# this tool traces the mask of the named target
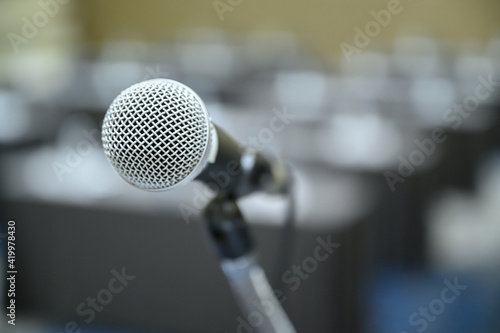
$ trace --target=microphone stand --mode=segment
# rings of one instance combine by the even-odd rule
[[[221,260],[221,266],[244,317],[254,330],[251,332],[268,333],[296,333],[296,332],[269,283],[264,271],[257,261],[253,248],[248,226],[241,213],[235,199],[225,196],[218,196],[206,206],[204,217],[217,252]]]

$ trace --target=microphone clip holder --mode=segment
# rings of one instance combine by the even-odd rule
[[[224,195],[215,197],[206,207],[204,213],[204,219],[207,225],[214,245],[219,256],[225,259],[234,259],[250,253],[253,249],[253,242],[248,227],[234,198],[230,198]]]
[[[273,311],[262,313],[262,322],[254,328],[254,332],[265,333],[297,333],[281,305],[254,253],[254,249],[248,226],[242,215],[235,198],[225,195],[219,195],[208,204],[204,212],[204,218],[217,253],[221,261],[221,267],[227,279],[244,318],[247,318],[258,309],[255,304],[262,304],[273,305]]]

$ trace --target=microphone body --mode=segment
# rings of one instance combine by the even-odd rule
[[[213,124],[201,98],[188,87],[176,81],[164,79],[155,79],[136,84],[124,90],[113,102],[106,113],[102,128],[103,147],[107,158],[121,177],[134,186],[146,190],[168,190],[194,179],[200,180],[220,194],[230,197],[240,197],[261,190],[272,192],[285,191],[287,186],[287,170],[285,166],[262,155],[252,148],[242,148],[222,130]]]
[[[240,197],[261,190],[271,193],[281,193],[286,190],[288,182],[288,172],[285,166],[279,162],[261,154],[253,148],[244,148],[239,145],[224,131],[214,124],[214,129],[216,133],[218,146],[216,156],[213,162],[208,161],[206,166],[195,179],[203,182],[212,189],[217,192],[226,194],[232,197]]]

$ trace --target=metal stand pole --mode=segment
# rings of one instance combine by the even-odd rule
[[[205,211],[205,218],[211,235],[221,260],[221,266],[228,280],[236,300],[240,307],[245,318],[257,333],[292,333],[296,332],[269,283],[252,250],[252,244],[248,229],[235,200],[227,197],[216,197],[207,207]]]

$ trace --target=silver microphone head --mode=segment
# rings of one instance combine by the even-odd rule
[[[105,155],[121,177],[132,185],[145,190],[165,190],[188,181],[197,176],[217,151],[217,137],[209,115],[202,101],[197,94],[188,87],[176,81],[165,79],[153,79],[136,84],[124,90],[112,103],[106,113],[102,127],[102,141]]]

